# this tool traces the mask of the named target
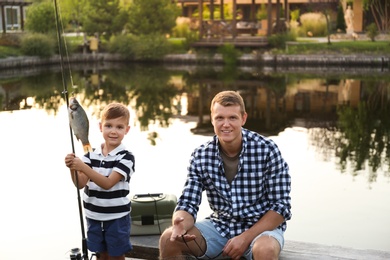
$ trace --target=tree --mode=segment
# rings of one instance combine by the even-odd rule
[[[39,3],[35,3],[31,5],[28,9],[27,14],[26,25],[25,23],[26,29],[32,32],[42,33],[46,33],[55,32],[56,28],[55,15],[52,2],[41,2]]]
[[[346,25],[344,16],[344,12],[342,4],[339,4],[338,7],[337,14],[336,29],[342,31],[342,32],[346,32]]]
[[[336,10],[335,7],[339,4],[339,0],[309,0],[313,8],[322,13],[323,13],[326,19],[328,40],[328,44],[331,44],[330,37],[331,31],[329,17],[330,19],[330,13],[332,10]]]
[[[60,7],[61,16],[63,20],[68,21],[70,22],[72,26],[76,28],[77,31],[80,28],[82,19],[84,17],[87,10],[86,9],[88,0],[61,0],[63,1],[58,1],[58,3]]]
[[[378,0],[363,0],[364,8],[367,11],[371,11],[371,13],[379,30],[384,32],[385,31],[389,31],[390,29],[390,1]]]
[[[168,0],[134,0],[132,4],[129,9],[129,15],[128,28],[130,32],[136,35],[159,34],[166,34],[170,33],[172,29],[176,24],[176,19],[180,13],[180,9],[179,8],[174,1]]]
[[[83,16],[83,31],[89,34],[98,33],[104,37],[104,38],[109,39],[113,35],[122,32],[127,21],[128,17],[128,13],[124,9],[120,8],[119,0],[94,0],[92,1],[88,1],[88,5],[86,8],[86,13],[84,18]]]

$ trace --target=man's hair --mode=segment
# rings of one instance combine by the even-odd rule
[[[127,107],[124,105],[120,103],[111,103],[105,107],[101,113],[101,119],[102,121],[107,120],[123,117],[126,119],[127,123],[128,124],[129,124],[130,118],[130,113]]]
[[[215,103],[221,104],[223,106],[234,106],[239,105],[241,114],[244,115],[246,111],[245,110],[245,105],[243,99],[239,93],[235,91],[223,91],[216,94],[211,103],[210,111],[213,112],[213,108]]]

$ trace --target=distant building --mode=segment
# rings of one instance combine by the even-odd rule
[[[336,13],[338,4],[342,4],[344,11],[349,1],[345,0],[263,0],[177,0],[179,6],[181,6],[182,12],[182,16],[192,18],[199,17],[198,14],[201,13],[208,12],[209,17],[200,19],[200,24],[210,24],[210,20],[214,24],[221,20],[229,20],[224,17],[228,12],[224,9],[228,8],[231,9],[230,13],[236,13],[236,16],[232,17],[233,21],[232,27],[240,21],[246,22],[249,25],[259,19],[259,11],[261,7],[265,7],[267,19],[263,17],[274,24],[276,20],[280,19],[284,21],[290,21],[290,11],[298,9],[303,13],[313,11],[313,7],[317,3],[328,4],[332,6],[334,13]],[[363,0],[353,0],[354,22],[354,27],[356,32],[362,32],[364,27],[363,22],[363,18],[364,14],[363,9]],[[268,25],[268,28],[261,28],[268,32],[264,33],[270,35],[272,27],[272,25]],[[207,33],[201,29],[206,30],[209,28],[204,29],[205,25],[201,27],[200,32],[201,36]],[[267,8],[270,1],[271,7]],[[254,35],[253,30],[250,33]]]
[[[23,0],[0,0],[0,32],[4,34],[8,32],[20,32],[24,30],[24,25],[26,14],[25,16],[26,9],[25,7],[33,3],[27,2]]]

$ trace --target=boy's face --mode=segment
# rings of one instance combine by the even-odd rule
[[[100,122],[99,126],[106,144],[114,148],[121,144],[122,141],[125,135],[129,132],[130,128],[130,127],[125,117],[120,117],[118,118],[110,119],[106,119],[101,122]]]

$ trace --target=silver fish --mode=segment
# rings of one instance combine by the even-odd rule
[[[84,152],[88,152],[93,150],[90,144],[88,136],[89,136],[89,121],[87,115],[85,111],[76,99],[77,98],[71,97],[70,100],[68,109],[69,119],[70,125],[76,138],[81,141],[83,146]]]

